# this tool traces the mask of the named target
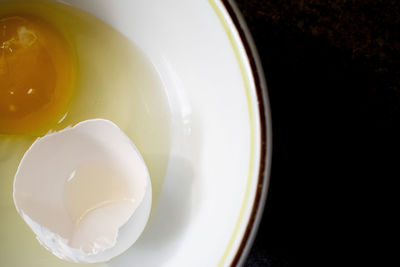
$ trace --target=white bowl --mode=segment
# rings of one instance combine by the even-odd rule
[[[153,207],[151,219],[143,235],[127,252],[108,263],[110,267],[136,266],[141,267],[174,267],[235,266],[243,263],[253,241],[265,202],[271,159],[271,123],[267,92],[263,74],[254,44],[246,27],[234,4],[221,0],[162,0],[65,0],[64,2],[92,13],[118,30],[131,40],[145,53],[156,69],[164,85],[172,115],[172,135],[170,155],[161,155],[170,159],[160,198]]]
[[[245,259],[255,235],[266,197],[271,157],[271,123],[267,92],[263,74],[254,44],[246,27],[234,4],[219,0],[199,1],[177,0],[120,0],[116,1],[98,0],[67,0],[65,2],[90,12],[120,31],[142,49],[157,70],[164,84],[172,111],[173,130],[169,165],[160,198],[153,210],[153,215],[146,231],[135,245],[124,254],[107,265],[111,266],[151,266],[192,267],[240,265]]]

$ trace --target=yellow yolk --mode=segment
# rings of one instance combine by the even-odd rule
[[[48,24],[34,17],[26,16],[7,16],[0,19],[0,134],[17,134],[28,133],[43,130],[48,125],[54,122],[62,116],[71,97],[73,80],[73,62],[70,49],[67,43],[60,34]]]

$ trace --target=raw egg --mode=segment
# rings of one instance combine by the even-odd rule
[[[73,73],[73,63],[71,53],[67,43],[58,31],[54,29],[51,25],[36,17],[23,15],[0,16],[0,133],[19,134],[37,130],[57,119],[65,109],[72,95]]]
[[[7,71],[0,79],[0,266],[59,267],[83,266],[77,263],[98,262],[90,265],[94,267],[106,267],[109,263],[101,263],[114,257],[131,246],[131,250],[141,249],[141,244],[135,241],[141,234],[147,221],[146,209],[150,209],[149,199],[154,207],[162,190],[163,180],[168,164],[171,141],[171,112],[166,91],[158,73],[147,56],[134,42],[100,19],[80,9],[52,0],[8,0],[0,2],[0,19],[8,31],[1,36],[0,49],[2,72]],[[85,143],[75,145],[87,130],[87,140],[94,140],[107,131],[96,130],[99,123],[116,134],[107,135],[107,141],[94,142],[107,150],[97,154],[98,158],[75,161],[99,148]],[[139,152],[135,152],[135,148],[143,154],[151,181],[145,176],[136,181],[147,181],[132,184],[133,177],[127,169],[124,159],[141,163]],[[121,145],[132,151],[127,157],[111,156]],[[42,149],[46,144],[52,144],[45,158]],[[65,153],[73,146],[75,152]],[[31,181],[33,188],[24,182]],[[43,173],[51,170],[51,176]],[[137,222],[144,225],[131,226]],[[101,123],[93,118],[102,118]],[[60,142],[51,142],[59,138]]]

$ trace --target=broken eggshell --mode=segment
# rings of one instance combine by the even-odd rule
[[[151,183],[148,170],[142,157],[133,143],[115,124],[107,120],[95,119],[82,122],[73,127],[37,139],[25,154],[21,161],[14,180],[14,201],[17,211],[32,230],[41,244],[59,258],[73,262],[86,263],[105,262],[119,255],[129,248],[139,237],[146,226],[150,213],[152,196]],[[84,181],[74,185],[72,194],[66,195],[69,182],[78,179],[73,177],[78,169],[90,164],[79,181]],[[82,212],[75,217],[73,212]],[[106,177],[107,173],[112,173]]]

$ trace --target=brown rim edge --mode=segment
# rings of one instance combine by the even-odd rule
[[[258,101],[258,105],[260,118],[261,134],[261,153],[260,166],[257,185],[257,190],[250,216],[243,238],[230,266],[239,266],[243,265],[249,253],[257,232],[263,214],[269,182],[269,178],[271,166],[272,146],[272,130],[271,115],[267,87],[263,70],[255,44],[245,21],[234,1],[230,0],[221,0],[237,30],[249,60],[251,69],[253,74]]]

